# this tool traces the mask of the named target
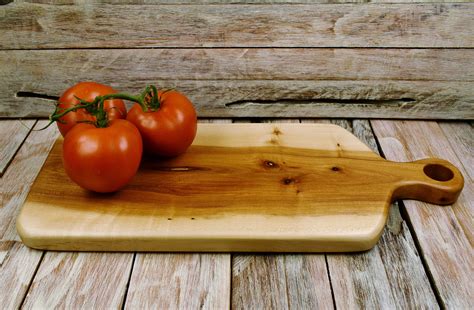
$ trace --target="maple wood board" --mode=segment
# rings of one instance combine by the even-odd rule
[[[144,158],[140,170],[130,184],[121,191],[111,194],[97,194],[82,189],[67,178],[62,165],[62,139],[58,139],[33,185],[17,221],[17,230],[24,243],[33,248],[53,250],[97,251],[266,252],[335,252],[367,250],[374,246],[381,234],[387,218],[390,202],[395,199],[410,198],[441,204],[450,204],[456,200],[463,186],[463,178],[458,169],[445,160],[431,158],[410,163],[390,162],[377,155],[344,128],[330,124],[199,124],[197,138],[185,154],[173,159]]]

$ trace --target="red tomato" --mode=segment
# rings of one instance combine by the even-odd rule
[[[131,121],[138,129],[142,135],[145,151],[154,154],[167,157],[174,156],[184,153],[194,140],[197,129],[197,117],[196,112],[190,100],[180,93],[176,91],[159,91],[158,95],[160,99],[160,106],[158,110],[145,112],[142,108],[140,104],[135,104],[128,113],[127,120]]]
[[[117,191],[128,183],[137,172],[141,160],[142,152],[142,140],[139,132],[133,124],[125,120],[118,119],[110,122],[108,127],[104,128],[98,128],[91,124],[83,123],[78,124],[66,135],[63,145],[63,161],[66,173],[73,181],[83,188],[97,192],[107,193]]]
[[[79,104],[79,100],[76,99],[75,96],[81,99],[89,102],[94,100],[96,96],[101,96],[117,92],[114,89],[108,86],[93,82],[80,82],[65,91],[58,101],[59,101],[58,111],[60,112]],[[71,111],[59,119],[66,123],[57,122],[58,127],[62,135],[64,136],[75,126],[78,121],[94,121],[95,117],[89,113],[84,109],[79,109],[76,111]],[[125,104],[121,99],[113,99],[104,101],[104,109],[108,116],[108,120],[121,119],[125,119],[127,112]]]

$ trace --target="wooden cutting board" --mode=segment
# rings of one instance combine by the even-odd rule
[[[185,155],[172,159],[162,160],[147,158],[143,160],[140,171],[126,188],[114,194],[96,194],[82,189],[68,179],[61,164],[62,138],[57,141],[33,185],[17,221],[18,232],[25,244],[37,249],[92,251],[160,251],[325,252],[358,251],[370,249],[378,240],[385,224],[390,203],[394,199],[411,198],[438,204],[449,204],[455,201],[463,186],[463,177],[453,165],[441,159],[429,159],[408,163],[390,162],[378,156],[349,132],[335,125],[325,124],[200,124],[195,142]]]

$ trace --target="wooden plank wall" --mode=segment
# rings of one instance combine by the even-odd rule
[[[45,117],[51,112],[54,100],[66,88],[79,80],[95,80],[110,84],[120,90],[136,92],[149,82],[164,87],[174,87],[185,92],[196,103],[200,117],[320,117],[451,119],[474,119],[474,49],[474,3],[406,3],[402,0],[385,1],[267,1],[263,4],[251,0],[217,1],[95,1],[77,4],[71,0],[39,1],[16,1],[0,6],[0,102],[0,118]]]

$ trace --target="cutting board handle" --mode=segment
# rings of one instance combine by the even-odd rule
[[[464,185],[464,179],[460,171],[448,161],[436,158],[430,158],[407,163],[403,163],[407,169],[401,169],[400,172],[403,170],[404,178],[398,183],[393,195],[393,200],[402,199],[413,199],[435,204],[444,205],[448,205],[454,203],[457,199]]]

